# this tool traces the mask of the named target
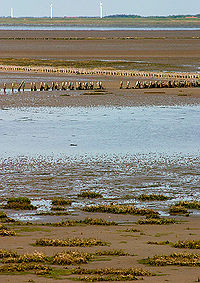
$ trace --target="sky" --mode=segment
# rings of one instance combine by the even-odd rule
[[[0,16],[10,16],[10,9],[13,8],[14,10],[14,15],[17,17],[26,17],[30,16],[33,17],[50,16],[50,4],[53,3],[54,7],[53,11],[55,17],[72,16],[99,16],[99,0],[27,0],[0,0]],[[200,14],[200,1],[198,0],[152,0],[102,0],[104,9],[104,15],[119,14],[135,14],[143,16],[164,15],[191,14]]]

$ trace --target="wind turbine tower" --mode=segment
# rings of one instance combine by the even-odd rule
[[[11,10],[11,18],[14,18],[14,11],[12,7]]]
[[[100,17],[102,20],[103,16],[103,4],[101,0],[100,5]]]
[[[50,5],[51,11],[51,20],[53,17],[53,4]]]

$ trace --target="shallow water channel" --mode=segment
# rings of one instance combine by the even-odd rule
[[[149,153],[151,152],[172,154],[178,152],[189,154],[199,153],[200,149],[200,106],[179,106],[175,107],[138,107],[116,108],[106,107],[84,108],[33,108],[11,109],[0,109],[0,155],[48,155],[53,154],[57,155],[64,154],[102,154]]]

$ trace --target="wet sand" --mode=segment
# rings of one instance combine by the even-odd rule
[[[194,188],[198,186],[199,159],[195,156],[182,157],[176,155],[167,157],[162,155],[158,160],[157,155],[140,155],[133,157],[129,155],[123,157],[115,156],[111,159],[107,156],[100,156],[95,158],[79,157],[64,157],[60,159],[40,157],[33,159],[22,157],[17,159],[7,158],[1,161],[0,173],[4,178],[1,184],[2,190],[1,204],[8,196],[27,196],[31,198],[33,205],[38,205],[40,210],[31,212],[27,211],[21,211],[5,210],[8,216],[18,220],[31,221],[33,225],[24,226],[12,225],[6,225],[17,232],[19,236],[0,238],[0,244],[2,248],[14,250],[21,254],[37,251],[43,252],[49,256],[61,251],[74,250],[89,252],[94,252],[98,250],[121,249],[135,256],[116,257],[108,256],[80,266],[84,268],[121,268],[136,267],[151,271],[157,275],[152,277],[144,277],[144,282],[182,282],[187,283],[196,282],[199,275],[199,267],[168,266],[160,267],[154,267],[141,264],[139,260],[156,255],[168,254],[179,252],[199,253],[198,249],[191,250],[174,248],[169,245],[148,245],[147,241],[169,241],[174,243],[180,240],[198,240],[200,235],[198,211],[190,210],[190,217],[176,216],[169,216],[180,222],[172,225],[142,225],[136,224],[141,217],[129,215],[121,215],[106,213],[94,213],[84,212],[80,209],[85,205],[105,203],[135,203],[137,207],[149,207],[167,215],[169,206],[181,199],[193,196],[194,200],[198,199],[198,190],[195,190],[197,195],[194,194]],[[35,247],[31,246],[36,240],[42,238],[63,239],[68,238],[94,238],[111,243],[108,247],[81,248],[47,247]],[[37,223],[57,222],[64,221],[68,219],[75,220],[85,219],[87,217],[98,218],[118,222],[118,226],[84,226],[62,227],[38,226]],[[70,215],[64,216],[58,216],[40,215],[42,206],[56,196],[68,197],[73,200],[72,207],[66,207],[65,211]],[[55,279],[39,277],[31,274],[23,275],[0,275],[0,282],[24,282],[31,280],[35,282],[56,282]],[[133,197],[142,193],[161,193],[170,196],[170,200],[166,202],[145,202],[139,203]],[[89,200],[76,196],[80,191],[88,188],[93,191],[102,192],[103,199]],[[131,228],[139,230],[139,232],[130,232],[124,231]],[[65,275],[64,282],[72,282]],[[47,204],[46,209],[50,209]]]
[[[103,257],[101,260],[91,261],[90,263],[80,265],[84,268],[92,269],[103,268],[123,268],[136,267],[151,271],[157,276],[149,277],[144,277],[143,282],[182,282],[186,283],[197,282],[199,275],[199,267],[191,267],[171,266],[157,267],[147,266],[138,262],[139,260],[156,255],[169,254],[176,252],[188,252],[188,249],[179,249],[171,247],[168,245],[151,245],[146,243],[149,241],[164,241],[177,242],[178,239],[185,240],[193,240],[198,239],[200,235],[199,222],[199,218],[180,218],[183,222],[179,224],[167,225],[165,226],[129,224],[107,227],[89,226],[61,227],[37,226],[19,226],[15,225],[11,227],[18,232],[18,236],[8,238],[0,238],[0,243],[1,247],[7,247],[7,249],[14,250],[21,254],[26,253],[31,253],[35,251],[43,252],[48,255],[52,255],[58,252],[70,250],[77,250],[87,252],[93,252],[101,250],[121,249],[135,256],[116,257],[112,256]],[[111,243],[108,247],[76,248],[50,247],[35,247],[31,246],[36,240],[42,238],[62,239],[69,238],[94,238]],[[45,283],[56,282],[58,280],[29,274],[21,274],[17,275],[0,275],[0,282],[40,282]],[[103,216],[105,215],[92,214],[92,216],[110,219],[131,219],[134,223],[138,217],[133,217],[123,216],[119,217],[111,215]],[[139,230],[139,232],[126,232],[126,230],[131,228]],[[72,282],[67,276],[63,276],[63,282]],[[192,250],[193,253],[199,253],[199,250]]]
[[[195,63],[195,60],[198,60],[200,54],[199,45],[199,41],[200,31],[4,31],[0,30],[0,57],[31,58],[54,58],[79,60],[84,59],[115,59],[161,61],[168,64],[169,60],[183,63]],[[16,40],[20,38],[23,40]]]
[[[2,192],[0,200],[4,203],[8,197],[16,196],[29,197],[32,201],[36,201],[39,208],[38,212],[42,211],[48,211],[51,206],[49,203],[53,197],[68,197],[73,200],[73,204],[70,210],[82,215],[80,208],[86,205],[93,204],[107,204],[114,202],[121,204],[135,204],[135,205],[154,209],[163,215],[169,216],[169,206],[183,200],[199,200],[199,194],[198,188],[200,159],[198,155],[194,154],[187,155],[181,154],[160,154],[156,153],[140,154],[109,154],[105,152],[104,154],[76,154],[76,149],[70,154],[63,154],[56,157],[54,153],[50,156],[41,155],[33,157],[29,156],[13,157],[3,157],[0,161],[0,173],[3,177],[1,182]],[[141,202],[134,198],[142,194],[157,194],[167,195],[170,199],[164,202],[160,201]],[[80,199],[78,196],[81,190],[87,190],[99,192],[104,197],[96,200]],[[33,221],[38,215],[34,212],[30,216],[23,211],[16,214],[13,211],[9,216],[20,218],[26,216],[27,220]],[[40,221],[47,221],[46,217],[39,217]],[[199,215],[197,209],[190,215]]]

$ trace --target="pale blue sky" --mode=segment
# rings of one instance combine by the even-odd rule
[[[53,3],[54,5],[54,16],[99,16],[99,0],[27,0],[0,0],[0,16],[9,16],[11,6],[14,10],[14,14],[16,17],[23,16],[50,16],[50,4]],[[150,15],[160,15],[183,14],[200,14],[200,1],[198,0],[153,0],[138,0],[140,1],[132,0],[103,0],[104,10],[104,15],[115,14],[135,14],[147,16]]]

